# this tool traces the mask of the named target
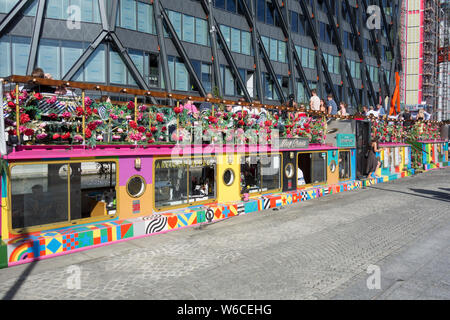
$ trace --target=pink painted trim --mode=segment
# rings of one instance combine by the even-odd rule
[[[171,146],[149,146],[146,148],[137,148],[128,146],[119,148],[109,146],[95,149],[83,149],[82,146],[76,146],[72,149],[62,146],[56,146],[59,148],[47,149],[37,145],[30,148],[24,148],[20,151],[12,153],[5,157],[9,161],[46,159],[71,158],[104,157],[134,157],[175,155],[188,156],[198,154],[208,154],[244,152],[271,152],[300,150],[304,151],[311,150],[334,150],[338,147],[318,144],[311,144],[309,148],[301,149],[272,149],[272,146],[261,146],[253,145],[247,146],[207,145]],[[44,148],[46,152],[41,152]]]

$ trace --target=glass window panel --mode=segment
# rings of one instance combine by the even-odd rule
[[[24,15],[27,16],[35,16],[37,11],[38,1],[39,0],[34,0],[34,2],[24,11]],[[12,0],[15,2],[17,2],[17,0]],[[1,13],[1,9],[0,11]]]
[[[170,22],[171,22],[179,38],[182,39],[182,14],[177,12],[172,11],[168,11],[169,14],[168,14]]]
[[[224,26],[225,25],[220,25],[220,29],[227,44],[230,49],[231,47],[231,34],[230,27]]]
[[[195,41],[194,26],[195,28],[194,21],[195,21],[194,17],[186,15],[183,15],[183,38],[181,38],[185,41],[194,43]]]
[[[12,73],[18,75],[26,75],[27,70],[27,66],[30,48],[30,38],[18,37],[12,37],[12,50],[13,64],[13,68]]]
[[[266,50],[269,55],[270,49],[269,42],[269,38],[262,36],[261,35],[261,39]]]
[[[188,173],[186,161],[181,160],[169,159],[167,160],[157,160],[155,163],[155,180],[154,184],[155,196],[155,206],[158,208],[186,204],[188,201],[188,187],[187,173]]]
[[[51,74],[54,79],[61,79],[60,68],[59,41],[53,40],[41,39],[39,46],[37,62],[38,66],[42,68],[45,72]]]
[[[339,177],[341,180],[346,179],[350,179],[351,175],[350,166],[350,152],[348,151],[339,151]]]
[[[316,153],[312,153],[312,184],[326,182],[326,172],[327,168],[326,164],[327,160],[327,156],[326,152],[320,152]]]
[[[170,75],[171,87],[174,88],[175,88],[175,58],[171,56],[169,56],[168,57],[169,75]]]
[[[116,184],[116,164],[113,162],[84,162],[80,163],[71,163],[70,166],[72,173],[70,179],[70,219],[73,220],[104,216],[109,214],[112,215],[116,213],[116,192],[115,188]]]
[[[82,43],[78,42],[62,41],[61,48],[61,53],[62,77],[66,74],[79,58],[82,55],[83,51],[83,47]]]
[[[262,155],[260,158],[261,166],[262,188],[262,192],[272,190],[276,190],[280,188],[281,182],[281,174],[280,176],[281,168],[281,160],[280,156],[266,156]]]
[[[101,44],[96,50],[90,57],[85,65],[84,71],[85,73],[85,80],[88,82],[98,82],[102,83],[105,82],[105,72],[106,74],[105,65],[105,46]]]
[[[189,203],[193,203],[197,202],[204,201],[211,199],[215,199],[216,191],[215,183],[216,177],[216,160],[213,158],[207,158],[205,159],[194,159],[189,166],[189,176],[190,182],[189,187]]]
[[[0,60],[0,77],[6,77],[10,75],[11,75],[11,61],[10,48],[9,37],[5,37],[9,40],[8,41],[4,41],[7,39],[4,39],[0,40],[0,56],[2,57]]]
[[[138,2],[138,31],[148,33],[152,33],[152,11],[151,13],[152,8],[153,7],[148,4],[142,3],[143,2]]]
[[[11,172],[11,193],[12,229],[19,229],[67,221],[68,219],[68,168],[67,164],[34,164],[32,165],[20,165],[12,167]]]
[[[242,38],[242,54],[251,55],[251,37],[249,32],[244,31],[243,30],[241,34]]]
[[[309,68],[314,69],[316,68],[315,55],[315,51],[313,50],[308,49],[309,53]]]
[[[134,50],[129,50],[129,55],[136,67],[140,74],[144,77],[144,54],[142,51]],[[128,72],[128,84],[134,85],[138,85],[137,84],[132,76],[130,72]]]
[[[136,1],[134,0],[122,0],[120,1],[121,23],[121,27],[129,29],[136,30]]]
[[[232,96],[236,95],[235,94],[235,84],[233,75],[229,68],[225,68],[225,95]]]
[[[285,63],[286,61],[286,43],[282,41],[278,41],[278,61],[281,62]]]
[[[236,0],[229,0],[225,1],[227,2],[227,9],[228,11],[236,13]]]
[[[126,74],[127,69],[120,56],[117,52],[111,51],[110,52],[110,81],[111,83],[122,84],[126,84]]]
[[[47,7],[46,16],[47,18],[60,19],[64,19],[62,18],[66,15],[64,14],[63,13],[63,1],[59,0],[48,0],[47,3]]]
[[[92,0],[94,1],[93,6],[93,22],[98,23],[100,23],[101,22],[99,9],[99,5],[98,0]]]
[[[242,156],[241,159],[241,194],[248,193],[256,193],[260,192],[261,184],[261,177],[260,170],[261,170],[259,158],[258,156]]]
[[[338,57],[334,57],[334,73],[336,74],[340,74],[340,58]]]
[[[199,44],[204,45],[208,45],[208,28],[207,21],[203,19],[196,18],[195,21],[196,31],[195,29],[196,37],[196,43]]]
[[[271,60],[275,61],[279,60],[277,59],[278,53],[278,45],[277,47],[278,41],[275,39],[269,38],[270,42],[270,51],[269,56]]]
[[[301,63],[302,61],[302,66],[308,68],[309,68],[309,50],[305,48],[302,48],[302,54],[301,59],[302,59]]]
[[[241,39],[240,35],[241,33],[239,29],[231,28],[231,51],[239,53],[241,52]]]
[[[212,90],[212,82],[211,69],[211,65],[207,64],[202,64],[202,79],[201,79],[205,89],[207,92],[211,92]]]
[[[184,91],[188,91],[189,79],[189,75],[185,66],[183,62],[177,61],[176,64],[176,72],[175,89],[177,90]]]

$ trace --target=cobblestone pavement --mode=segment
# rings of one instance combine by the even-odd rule
[[[0,270],[0,296],[4,299],[417,299],[450,299],[450,169],[446,168],[355,191],[332,195],[298,204],[277,211],[273,210],[233,218],[201,228],[192,228],[130,241],[16,267]],[[368,290],[366,282],[369,275],[366,271],[369,265],[379,265],[381,273],[381,289]],[[68,268],[71,264],[81,269],[81,289],[68,289]]]

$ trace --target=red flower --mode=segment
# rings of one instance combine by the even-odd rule
[[[60,135],[56,133],[56,134],[53,135],[53,140],[56,140],[60,138],[61,136]]]
[[[12,136],[15,136],[16,134],[16,129],[12,129],[8,131],[8,134]]]
[[[84,112],[82,107],[77,107],[76,110],[76,115],[80,117],[81,116],[83,116]]]
[[[310,133],[312,131],[309,129],[310,128],[306,129],[306,133]]]
[[[151,132],[154,133],[158,130],[157,129],[156,127],[151,127]]]
[[[273,123],[269,120],[265,121],[264,123],[266,127],[270,127],[272,124]]]
[[[86,114],[88,117],[92,115],[92,109],[90,107],[86,107]]]
[[[21,114],[20,117],[20,123],[23,124],[30,122],[30,119],[28,114]]]
[[[25,135],[28,136],[33,136],[34,132],[34,130],[29,128],[27,128],[24,132]]]
[[[10,101],[8,103],[8,107],[11,107],[9,108],[14,109],[16,106],[14,102]]]
[[[149,138],[148,143],[153,143],[156,141],[154,139],[150,139]]]
[[[157,114],[156,119],[158,122],[163,122],[164,120],[163,116],[161,114]]]
[[[141,127],[137,127],[139,128],[137,129],[140,133],[144,133],[146,130],[146,128],[142,126],[139,126]]]
[[[136,122],[132,120],[129,122],[130,127],[134,129],[137,129],[138,127]]]
[[[128,110],[133,110],[135,109],[135,105],[133,101],[129,101],[127,105]]]
[[[59,116],[55,113],[51,113],[50,115],[49,113],[49,118],[52,120],[56,120],[58,117]]]
[[[88,128],[86,128],[85,131],[85,136],[87,139],[91,138],[92,134],[91,130]]]
[[[88,128],[91,130],[95,130],[97,127],[97,123],[95,121],[91,121],[93,122],[88,123]]]
[[[93,112],[94,114],[98,114],[98,110],[95,108],[94,107]]]
[[[246,123],[242,120],[241,119],[238,123],[239,125],[244,126],[245,124]]]
[[[70,132],[68,132],[61,136],[62,139],[65,140],[69,139],[71,136]]]
[[[211,124],[217,124],[218,121],[216,117],[212,116],[208,116],[210,117],[208,119]]]
[[[164,132],[168,129],[164,126],[164,127],[161,128],[161,131]]]
[[[279,116],[277,114],[273,117],[278,121],[279,120]]]
[[[174,110],[175,114],[177,114],[177,115],[183,112],[183,108],[181,107],[175,107]]]
[[[147,132],[146,134],[147,138],[150,138],[154,135],[150,132]]]
[[[34,96],[37,100],[42,100],[43,98],[43,97],[41,93],[35,93]]]

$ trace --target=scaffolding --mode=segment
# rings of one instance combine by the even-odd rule
[[[450,111],[449,107],[450,102],[449,81],[450,73],[449,75],[450,53],[450,0],[441,0],[439,11],[439,39],[438,60],[439,74],[438,115],[437,120],[441,121],[450,119]]]
[[[439,83],[439,75],[437,55],[439,47],[439,16],[440,0],[427,0],[425,2],[423,28],[423,63],[422,82],[422,100],[428,105],[432,105],[432,117],[437,119]]]
[[[400,40],[400,46],[402,65],[403,75],[400,82],[401,102],[402,104],[406,104],[406,84],[407,62],[407,1],[401,1],[401,20],[400,36],[399,34]]]

